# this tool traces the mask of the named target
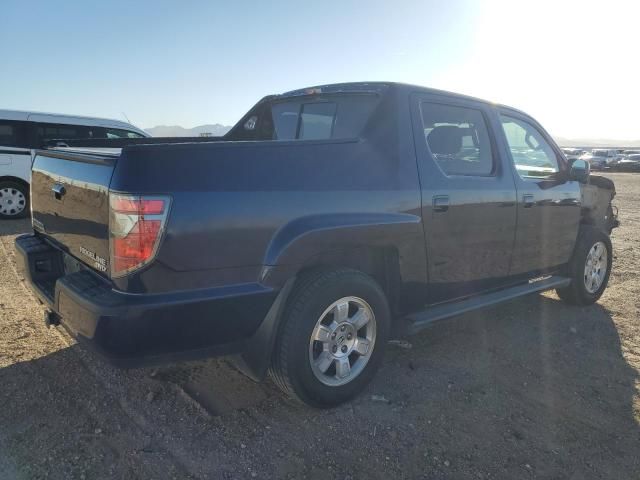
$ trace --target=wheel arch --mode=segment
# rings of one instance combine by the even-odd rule
[[[244,351],[236,361],[237,366],[250,377],[257,380],[264,378],[270,361],[275,340],[289,295],[298,280],[315,270],[353,269],[368,275],[379,284],[386,296],[393,318],[397,316],[404,282],[417,279],[423,282],[426,278],[426,259],[421,221],[419,216],[401,213],[315,214],[300,218],[286,224],[276,232],[265,253],[260,281],[265,285],[279,290],[278,296],[258,329],[248,342]],[[412,258],[412,262],[401,263],[401,258]]]
[[[424,238],[420,216],[403,213],[350,213],[314,215],[298,218],[278,230],[268,246],[263,262],[265,269],[281,270],[285,272],[284,278],[291,274],[299,275],[311,269],[324,268],[349,268],[363,272],[376,280],[387,295],[391,308],[394,312],[403,282],[426,282],[426,253],[424,247]],[[401,258],[411,258],[412,262],[401,262]],[[284,284],[282,279],[275,283]]]
[[[3,175],[5,176],[0,176],[0,182],[5,181],[11,181],[19,183],[27,187],[28,188],[30,187],[30,183],[24,179],[19,177],[8,175]]]

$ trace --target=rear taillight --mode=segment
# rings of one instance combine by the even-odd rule
[[[109,197],[110,207],[110,219],[109,223],[110,235],[110,254],[111,276],[116,277],[125,275],[147,264],[153,260],[157,252],[164,230],[170,206],[170,198],[165,196],[144,196],[126,195],[110,193]]]

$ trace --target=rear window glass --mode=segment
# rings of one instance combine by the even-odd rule
[[[273,128],[274,126],[273,138],[283,140],[292,140],[296,138],[300,105],[295,103],[281,103],[272,105]]]
[[[337,107],[335,103],[330,102],[325,103],[309,104],[303,104],[301,113],[299,139],[324,139],[331,138],[336,114]]]
[[[292,99],[271,104],[271,118],[266,122],[272,129],[271,138],[275,140],[316,140],[346,138],[353,138],[359,136],[377,103],[379,97],[375,95],[336,95],[309,99],[310,98]]]

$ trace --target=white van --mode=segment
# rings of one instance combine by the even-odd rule
[[[151,137],[148,133],[128,123],[116,120],[24,111],[0,110],[0,219],[25,217],[29,214],[29,188],[31,167],[35,149],[42,148],[50,139],[73,139],[136,138]]]

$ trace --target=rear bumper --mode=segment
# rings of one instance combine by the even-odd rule
[[[16,239],[16,248],[20,256],[18,264],[24,276],[40,299],[60,318],[60,323],[70,334],[93,348],[120,366],[136,366],[242,352],[247,342],[257,330],[275,299],[277,292],[256,283],[243,284],[207,289],[148,295],[130,294],[114,290],[109,282],[90,270],[84,269],[70,273],[64,271],[63,253],[36,235],[24,235]]]

